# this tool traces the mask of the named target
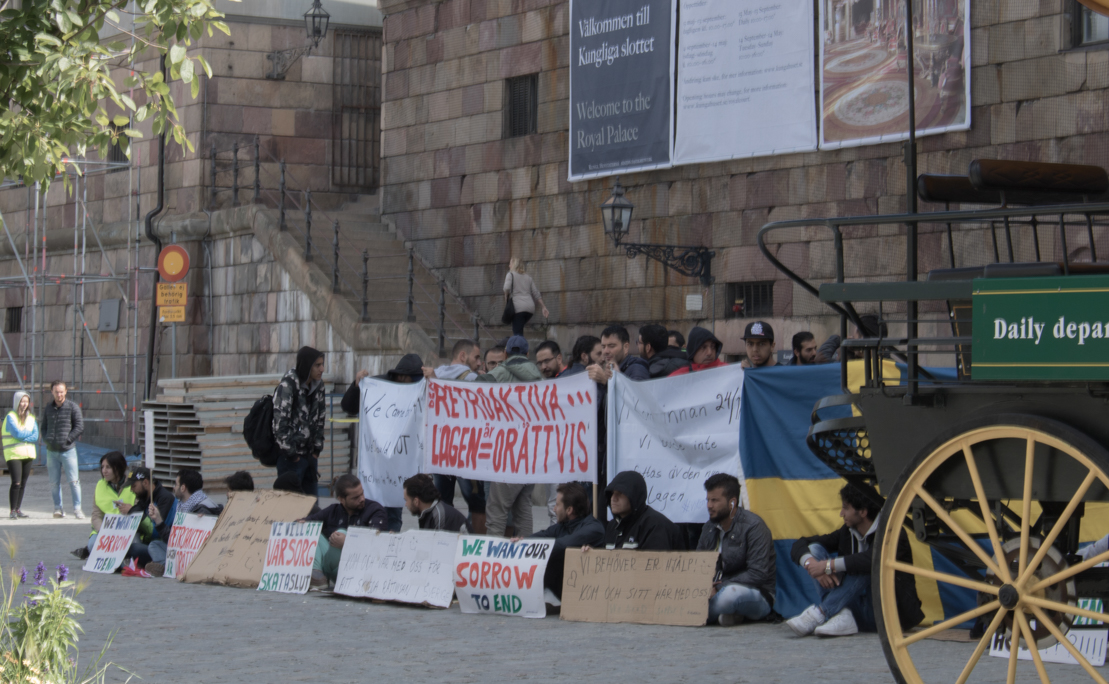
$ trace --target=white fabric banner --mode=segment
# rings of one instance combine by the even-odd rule
[[[445,382],[432,379],[428,385],[423,472],[448,474],[476,480],[513,483],[562,483],[570,481],[596,481],[597,463],[597,387],[584,372],[572,376],[539,382],[521,383]]]
[[[111,514],[105,515],[93,547],[83,569],[86,571],[109,574],[114,572],[122,563],[136,535],[143,517],[141,512],[130,515]]]
[[[426,381],[409,384],[392,383],[380,378],[364,378],[359,385],[361,394],[358,447],[358,474],[363,486],[365,497],[388,507],[404,507],[403,481],[418,473],[423,451],[424,395]]]
[[[737,364],[674,377],[638,382],[616,374],[609,384],[607,466],[610,480],[617,472],[633,470],[643,475],[648,488],[648,504],[676,523],[702,523],[708,520],[704,482],[711,475],[722,472],[735,475],[743,482],[739,453],[740,407],[744,370]],[[748,506],[746,487],[742,487],[743,506]]]
[[[807,0],[776,0],[764,3],[738,3],[733,0],[681,0],[674,165],[700,163],[817,149],[817,126],[814,77],[813,4]]]
[[[410,530],[402,534],[382,533],[374,529],[353,527],[347,530],[335,584],[335,593],[349,596],[427,605],[448,608],[454,596],[453,565],[458,533],[439,531]]]
[[[167,552],[164,570],[164,576],[168,578],[176,578],[178,574],[183,575],[197,552],[210,535],[216,524],[219,516],[177,512],[167,545]]]
[[[555,541],[551,539],[530,539],[512,542],[508,539],[484,536],[461,535],[458,539],[454,560],[454,580],[460,608],[463,613],[497,614],[537,618],[546,617],[544,595],[544,573]]]

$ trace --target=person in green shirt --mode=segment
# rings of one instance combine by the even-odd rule
[[[32,464],[37,454],[36,447],[39,437],[39,431],[35,417],[31,411],[30,397],[25,391],[15,391],[13,398],[13,410],[8,413],[2,426],[3,453],[12,482],[9,493],[10,519],[29,518],[20,510],[27,479],[32,471]]]
[[[127,484],[127,464],[123,455],[116,450],[103,455],[100,460],[100,470],[102,477],[96,485],[94,497],[95,504],[91,514],[92,531],[86,545],[71,552],[76,557],[83,560],[88,558],[95,543],[97,534],[106,515],[119,513],[118,502],[133,506],[136,500],[135,494]]]

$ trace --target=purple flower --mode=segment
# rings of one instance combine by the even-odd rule
[[[69,569],[63,564],[61,564],[57,566],[56,565],[57,579],[58,582],[65,582],[69,573]]]
[[[44,563],[40,561],[36,567],[34,578],[36,586],[43,586],[45,583],[45,571],[46,569]]]
[[[28,574],[25,566],[21,568],[20,580],[20,584],[25,584],[27,581],[27,576]]]

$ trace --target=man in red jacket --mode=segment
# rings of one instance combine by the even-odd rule
[[[687,354],[690,365],[676,370],[667,377],[672,377],[694,372],[728,365],[718,357],[722,349],[722,342],[708,330],[698,326],[691,329],[688,337]]]

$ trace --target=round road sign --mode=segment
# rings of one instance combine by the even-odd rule
[[[162,248],[158,258],[158,269],[161,279],[167,282],[176,282],[182,280],[188,273],[190,262],[188,252],[178,245],[172,244]]]

